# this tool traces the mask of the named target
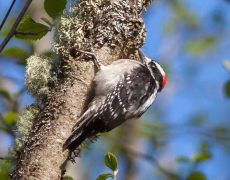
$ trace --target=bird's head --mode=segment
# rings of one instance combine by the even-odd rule
[[[154,79],[155,79],[157,84],[158,84],[158,92],[160,92],[165,86],[167,82],[167,77],[165,72],[159,63],[154,60],[151,59],[147,57],[139,50],[139,54],[141,59],[143,63],[144,64],[146,65]]]

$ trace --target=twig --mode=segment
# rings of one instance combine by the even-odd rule
[[[160,165],[160,164],[156,158],[148,154],[137,151],[132,148],[128,147],[126,144],[122,143],[115,138],[112,138],[110,137],[114,142],[130,154],[137,158],[142,158],[142,159],[147,161],[149,162],[165,175],[171,179],[174,180],[180,179],[179,178],[177,175],[178,174],[172,173],[174,172],[169,171]]]
[[[14,5],[16,1],[17,0],[13,0],[4,18],[0,26],[0,32],[5,23]]]
[[[0,126],[0,130],[2,130],[8,133],[15,138],[16,136],[14,131],[9,127],[4,127]]]
[[[0,46],[0,54],[2,51],[5,47],[9,41],[14,35],[17,27],[19,24],[25,13],[32,1],[33,0],[27,0],[27,1],[24,6],[17,18],[14,23],[10,31],[6,37],[3,41]]]
[[[164,174],[172,179],[178,179],[178,176],[172,172],[171,172],[167,170],[161,166],[156,158],[150,155],[140,152],[134,150],[130,148],[123,145],[122,147],[132,155],[136,157],[141,158],[149,162],[155,166]]]
[[[4,119],[2,114],[0,112],[0,121],[4,122]]]
[[[10,156],[6,156],[4,157],[0,157],[0,160],[9,161],[13,161],[14,159],[15,158]]]

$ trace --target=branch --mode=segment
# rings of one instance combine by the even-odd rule
[[[75,16],[63,15],[60,19],[60,23],[56,28],[57,31],[53,49],[63,58],[60,61],[60,69],[62,74],[55,83],[54,87],[50,88],[46,99],[42,101],[37,97],[40,102],[43,102],[42,109],[37,117],[33,121],[34,123],[29,133],[28,138],[20,152],[17,162],[12,175],[12,179],[41,179],[45,180],[54,179],[58,179],[62,176],[60,167],[68,156],[68,151],[62,152],[62,145],[71,133],[72,128],[77,121],[85,107],[88,103],[91,96],[92,82],[95,72],[93,63],[86,60],[75,55],[73,49],[89,50],[93,49],[95,54],[102,64],[109,64],[122,57],[128,58],[130,54],[134,55],[136,49],[142,46],[145,39],[145,30],[143,21],[139,15],[136,8],[132,7],[129,0],[118,0],[114,1],[106,0],[93,1],[89,0],[80,1],[78,8],[75,8]],[[37,84],[37,81],[31,84]]]
[[[0,53],[1,53],[11,38],[14,36],[16,29],[24,15],[30,5],[32,1],[33,0],[27,0],[27,1],[24,6],[17,18],[14,23],[10,31],[6,37],[3,41],[0,46]]]
[[[16,1],[17,0],[13,0],[4,18],[1,24],[0,25],[0,32],[5,23],[14,5]]]

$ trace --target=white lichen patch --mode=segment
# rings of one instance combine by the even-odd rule
[[[82,0],[84,1],[81,1],[78,8],[74,8],[75,14],[79,14],[78,15],[70,16],[66,14],[62,15],[60,19],[59,25],[56,28],[56,43],[53,44],[53,48],[55,52],[62,55],[63,56],[68,57],[70,53],[70,50],[76,48],[76,49],[80,49],[83,47],[89,47],[91,42],[89,40],[89,36],[86,36],[88,32],[92,31],[94,24],[94,20],[99,16],[100,12],[100,10],[101,0],[87,1]],[[81,11],[78,10],[81,9]]]
[[[29,132],[32,126],[34,120],[38,114],[39,112],[39,108],[35,105],[30,105],[30,106],[26,108],[26,110],[21,113],[18,118],[17,123],[17,137],[15,143],[16,150],[20,149],[26,140],[29,134]]]
[[[25,85],[28,90],[35,98],[42,99],[48,95],[49,91],[49,83],[57,80],[57,77],[52,75],[52,69],[53,65],[52,60],[48,58],[44,58],[37,56],[33,55],[27,59],[26,73],[25,80]]]

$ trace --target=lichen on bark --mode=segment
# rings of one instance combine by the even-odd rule
[[[17,137],[15,141],[15,152],[20,151],[20,150],[23,146],[26,141],[27,137],[28,139],[29,132],[32,126],[34,120],[38,114],[40,109],[39,108],[39,107],[34,104],[28,106],[19,116],[17,120],[17,125],[16,123],[17,129]]]
[[[90,50],[93,48],[100,48],[104,46],[107,46],[112,49],[118,48],[123,50],[122,54],[123,53],[128,53],[124,50],[134,50],[139,48],[143,43],[145,39],[146,33],[143,21],[140,15],[135,7],[131,5],[129,1],[115,1],[105,0],[89,1],[83,0],[75,10],[76,16],[71,16],[64,14],[61,18],[60,23],[57,27],[57,32],[56,41],[54,44],[54,51],[62,55],[63,56],[68,57],[72,55],[70,52],[73,49],[81,49]]]
[[[34,55],[30,57],[25,61],[27,62],[25,80],[25,85],[27,89],[36,99],[40,101],[47,97],[49,93],[50,89],[50,84],[54,84],[57,80],[57,77],[53,69],[53,64],[54,64],[52,59],[45,57],[41,57]]]

